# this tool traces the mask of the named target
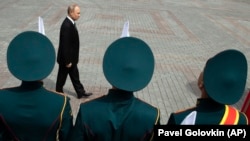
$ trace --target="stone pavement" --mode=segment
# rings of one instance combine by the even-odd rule
[[[155,56],[155,70],[154,75],[149,85],[142,90],[135,93],[136,96],[146,101],[155,106],[160,108],[161,112],[161,123],[166,123],[170,113],[174,111],[195,105],[196,98],[200,96],[200,92],[196,85],[198,76],[208,58],[225,49],[234,48],[244,52],[250,62],[250,0],[145,0],[43,0],[34,2],[34,0],[0,0],[0,16],[1,20],[0,25],[0,61],[1,65],[0,74],[0,88],[10,87],[19,85],[20,81],[15,78],[10,74],[6,65],[6,51],[10,41],[21,32],[29,30],[38,31],[38,17],[41,16],[44,21],[46,36],[50,38],[56,50],[58,49],[59,30],[61,23],[66,15],[66,7],[73,2],[78,3],[81,8],[81,17],[77,22],[81,43],[79,66],[80,76],[81,80],[84,85],[86,90],[95,94],[87,99],[76,99],[76,95],[69,77],[65,86],[65,91],[71,98],[71,102],[73,109],[75,115],[81,102],[87,101],[105,94],[110,87],[103,74],[102,69],[102,59],[105,51],[109,44],[120,37],[124,23],[129,19],[130,25],[130,35],[140,38],[150,45]],[[46,88],[54,90],[58,67],[57,63],[52,72],[44,81]],[[235,105],[240,108],[245,95]],[[249,78],[246,86],[249,87]]]

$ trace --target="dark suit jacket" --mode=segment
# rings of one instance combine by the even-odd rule
[[[77,29],[75,27],[71,21],[66,17],[61,26],[60,31],[59,47],[58,51],[57,60],[58,64],[62,65],[66,65],[70,63],[71,61],[72,65],[76,65],[78,63],[79,57],[79,37]]]

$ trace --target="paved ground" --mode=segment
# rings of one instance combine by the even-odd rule
[[[200,93],[196,85],[197,78],[207,59],[219,52],[225,49],[234,48],[244,52],[249,60],[250,54],[250,2],[247,0],[146,0],[47,0],[34,2],[33,0],[0,0],[0,16],[1,20],[0,25],[0,61],[1,65],[0,74],[0,88],[15,86],[20,84],[20,81],[13,77],[9,72],[6,65],[6,50],[10,42],[18,33],[28,30],[38,30],[38,15],[43,18],[45,26],[45,33],[52,41],[57,51],[60,24],[66,15],[66,7],[73,2],[78,3],[81,7],[81,17],[77,23],[80,36],[81,44],[79,68],[81,80],[87,90],[95,94],[89,98],[77,100],[69,77],[65,86],[65,90],[71,98],[71,103],[75,114],[76,114],[80,103],[104,95],[110,87],[105,78],[102,72],[102,60],[104,52],[109,45],[121,35],[122,28],[125,21],[129,20],[130,24],[130,35],[141,38],[150,45],[155,56],[155,70],[154,75],[149,85],[141,91],[135,92],[136,96],[161,109],[161,122],[166,123],[170,113],[177,110],[193,106]],[[58,68],[57,63],[51,74],[44,80],[46,88],[54,90],[56,77]],[[240,108],[244,97],[235,105]],[[249,78],[246,86],[249,87]]]

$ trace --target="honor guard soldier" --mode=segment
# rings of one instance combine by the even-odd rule
[[[239,101],[242,96],[244,92],[247,78],[248,67],[247,62],[245,55],[241,52],[237,50],[232,49],[228,49],[221,52],[217,54],[213,57],[209,59],[206,63],[204,70],[200,74],[198,81],[198,86],[201,91],[201,98],[198,99],[196,106],[188,109],[171,114],[167,124],[182,124],[185,118],[194,111],[196,112],[196,116],[193,116],[193,119],[189,119],[190,122],[184,122],[186,124],[193,123],[191,124],[200,125],[245,125],[249,123],[245,114],[234,107],[232,105]]]
[[[40,81],[48,76],[53,69],[55,62],[55,50],[50,40],[46,36],[34,31],[26,31],[17,35],[10,43],[7,50],[7,63],[9,71],[18,79],[21,80],[21,86],[6,88],[0,90],[0,140],[3,141],[67,141],[68,134],[73,126],[73,118],[69,99],[64,95],[45,89]]]
[[[149,83],[152,77],[154,69],[154,56],[149,46],[143,40],[133,37],[122,37],[112,43],[107,49],[104,55],[103,62],[103,72],[108,82],[113,86],[107,93],[108,94],[95,99],[81,104],[70,141],[94,140],[97,141],[146,141],[153,139],[153,129],[155,124],[160,124],[159,109],[145,102],[134,96],[134,92],[141,90]]]

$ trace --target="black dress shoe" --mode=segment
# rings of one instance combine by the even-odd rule
[[[87,96],[85,97],[92,95],[92,93],[84,93],[83,96]]]
[[[83,97],[87,97],[93,94],[91,93],[84,93],[80,96],[78,96],[78,100],[79,99]]]

